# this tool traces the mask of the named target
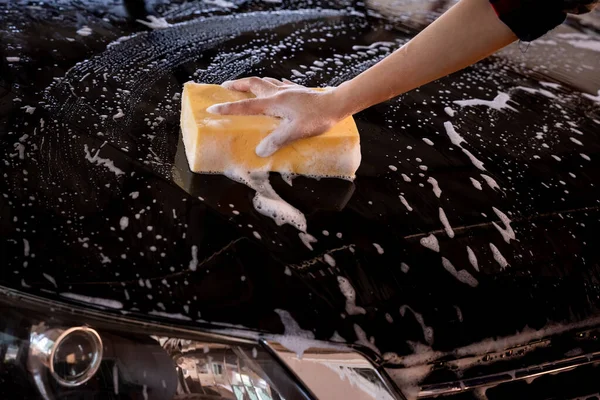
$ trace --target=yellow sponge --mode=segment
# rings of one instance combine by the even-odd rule
[[[255,155],[255,149],[260,141],[277,127],[280,121],[277,117],[261,116],[214,115],[205,110],[213,104],[236,101],[255,97],[250,93],[232,91],[217,85],[200,84],[189,82],[184,85],[182,99],[181,126],[187,159],[191,171],[199,173],[223,173],[231,169],[240,168],[249,171],[262,170],[322,177],[339,177],[353,179],[361,161],[359,133],[352,117],[348,117],[323,134],[315,137],[298,140],[282,148],[271,156],[264,158]]]

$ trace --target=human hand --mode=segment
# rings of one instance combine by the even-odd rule
[[[268,157],[287,144],[299,139],[319,135],[325,132],[346,116],[341,110],[340,104],[335,97],[335,89],[328,89],[321,91],[316,91],[296,84],[287,80],[280,81],[272,78],[265,78],[252,77],[223,82],[222,86],[228,89],[253,93],[256,98],[227,103],[216,104],[211,106],[206,110],[210,113],[224,115],[256,115],[263,114],[283,119],[279,126],[259,143],[255,150],[256,154],[261,157]]]

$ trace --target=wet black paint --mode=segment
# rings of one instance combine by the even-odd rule
[[[224,177],[191,175],[180,152],[178,95],[187,79],[215,83],[252,74],[292,78],[292,71],[338,55],[357,55],[295,81],[310,86],[334,85],[353,76],[405,42],[439,13],[425,9],[437,3],[425,3],[422,11],[378,10],[386,15],[397,14],[391,21],[360,5],[319,13],[311,4],[238,3],[234,11],[199,3],[172,4],[150,3],[146,6],[172,23],[191,21],[188,25],[153,31],[134,21],[117,1],[32,6],[24,2],[0,6],[0,167],[0,284],[57,300],[65,292],[121,301],[126,311],[149,319],[151,310],[186,315],[192,325],[197,319],[280,333],[284,330],[274,309],[287,309],[304,329],[313,329],[318,339],[329,339],[336,331],[351,343],[356,340],[354,323],[362,328],[382,352],[412,353],[410,342],[426,343],[420,326],[410,312],[401,317],[400,306],[410,305],[434,331],[433,348],[447,350],[492,336],[512,334],[525,328],[541,328],[549,322],[575,322],[597,315],[599,266],[598,248],[600,183],[600,105],[582,95],[600,89],[598,52],[574,47],[562,33],[585,33],[587,40],[600,41],[600,36],[587,26],[564,27],[535,44],[524,53],[517,45],[475,66],[357,115],[364,157],[355,182],[296,178],[291,188],[274,174],[271,181],[282,197],[307,214],[309,230],[318,240],[312,252],[302,244],[294,227],[279,227],[252,209],[253,191]],[[463,145],[477,157],[502,190],[492,190],[466,156],[446,136],[443,124],[449,120],[468,143]],[[499,90],[509,93],[517,111],[496,111],[480,106],[462,109],[452,101],[475,98],[492,100]],[[357,292],[356,304],[368,310],[366,315],[347,316],[336,276],[345,276]],[[459,282],[442,267],[441,256],[478,279],[476,289]],[[517,240],[506,243],[492,222],[502,225],[491,207],[510,215]],[[440,254],[427,249],[418,242],[433,231],[440,243]],[[457,236],[448,239],[438,218],[442,206]],[[489,244],[496,245],[510,265],[503,271],[493,257]],[[380,41],[396,43],[368,52],[351,48]],[[292,18],[289,13],[272,14],[267,10],[307,8],[314,9]],[[91,157],[111,160],[123,174],[111,172],[100,159],[86,160],[85,145]],[[435,177],[443,191],[440,200],[434,195],[427,177]],[[467,260],[467,245],[477,254],[479,272]],[[547,90],[558,98],[522,91],[517,86]],[[144,33],[107,49],[107,44],[134,32]],[[74,33],[86,24],[94,31],[89,37]],[[197,268],[190,271],[193,245],[197,247]],[[230,14],[240,14],[238,24],[226,24]],[[414,210],[408,213],[398,196],[403,195]],[[448,105],[458,112],[453,119],[443,111]],[[337,263],[331,268],[322,255],[330,254]],[[559,89],[540,85],[539,81],[560,83]],[[471,177],[482,183],[482,191],[473,187]],[[121,230],[120,219],[127,216],[128,226]],[[21,57],[19,62],[7,62],[5,57]],[[31,115],[22,107],[37,107]],[[384,248],[380,255],[373,242]],[[411,267],[405,274],[401,262]]]

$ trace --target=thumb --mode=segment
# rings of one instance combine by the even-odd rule
[[[283,120],[277,128],[270,134],[263,139],[257,146],[255,150],[256,154],[260,157],[268,157],[272,155],[282,147],[294,140],[294,125],[290,122]]]

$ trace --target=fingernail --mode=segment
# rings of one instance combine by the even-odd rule
[[[215,104],[210,106],[205,110],[209,113],[214,114],[220,114],[221,106],[221,104]]]
[[[232,88],[234,81],[230,80],[229,80],[222,82],[221,86],[227,89],[232,89]]]

